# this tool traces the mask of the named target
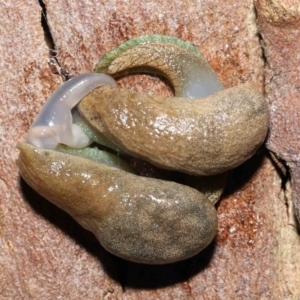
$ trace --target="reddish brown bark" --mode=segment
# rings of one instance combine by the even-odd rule
[[[263,39],[263,45],[265,50],[266,60],[266,96],[270,103],[271,119],[271,127],[270,134],[267,145],[270,150],[286,161],[291,170],[295,211],[299,221],[300,219],[300,176],[299,161],[300,145],[299,141],[300,121],[300,115],[299,111],[300,105],[300,71],[299,67],[300,63],[299,50],[300,26],[300,6],[298,2],[294,0],[276,1],[278,0],[268,1],[262,0],[256,2],[258,14],[258,22]]]
[[[62,78],[52,72],[57,70],[48,66],[49,53],[41,24],[41,7],[35,2],[28,4],[8,0],[0,8],[2,18],[0,24],[1,69],[0,90],[1,99],[0,118],[1,167],[0,172],[0,299],[51,299],[60,297],[65,299],[297,299],[300,295],[299,240],[292,214],[289,181],[282,190],[282,181],[266,152],[262,151],[248,162],[231,173],[227,189],[218,207],[219,229],[215,242],[194,258],[175,264],[163,266],[147,266],[130,263],[117,258],[106,252],[91,234],[85,231],[68,216],[32,191],[19,177],[15,161],[18,155],[15,144],[24,138],[26,131],[46,99],[62,82]],[[296,138],[298,130],[298,113],[296,109],[299,90],[298,45],[299,9],[298,4],[286,1],[274,9],[271,1],[256,1],[259,29],[256,24],[256,13],[252,1],[158,1],[63,1],[45,0],[48,20],[56,48],[57,61],[71,76],[92,70],[99,59],[108,51],[124,41],[137,36],[153,33],[173,35],[192,42],[199,48],[220,76],[226,87],[253,80],[264,89],[264,75],[266,79],[265,91],[271,104],[272,120],[268,147],[290,163],[295,187],[296,181],[298,144]],[[159,78],[141,75],[124,79],[119,83],[123,86],[164,95],[172,93]],[[263,37],[266,66],[259,38],[260,33]]]

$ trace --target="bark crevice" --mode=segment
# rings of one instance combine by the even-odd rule
[[[44,36],[45,42],[48,47],[49,51],[49,55],[48,64],[53,74],[62,76],[63,80],[66,81],[70,79],[67,71],[63,69],[58,59],[56,46],[54,40],[48,21],[47,12],[47,8],[43,0],[38,0],[38,2],[41,8],[42,8],[41,13],[41,24],[44,34]]]

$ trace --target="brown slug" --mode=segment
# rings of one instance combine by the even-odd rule
[[[145,160],[159,167],[196,175],[212,175],[224,172],[239,165],[252,156],[265,139],[268,130],[269,118],[268,105],[261,93],[250,83],[227,89],[205,98],[192,100],[178,97],[161,97],[138,93],[128,90],[104,86],[95,89],[81,100],[78,106],[80,113],[90,125],[124,151],[134,156]]]
[[[264,98],[251,83],[224,90],[218,77],[194,45],[175,38],[158,35],[151,35],[130,40],[107,54],[98,64],[96,70],[114,76],[137,70],[158,72],[169,79],[174,88],[176,97],[166,98],[141,94],[117,88],[114,79],[104,74],[83,74],[66,83],[50,97],[28,132],[27,143],[18,144],[20,152],[18,163],[21,175],[29,185],[47,199],[67,212],[85,228],[93,232],[103,246],[112,253],[130,261],[151,264],[161,264],[179,261],[197,254],[213,240],[217,229],[216,211],[213,205],[220,198],[227,174],[222,173],[237,166],[250,157],[263,142],[268,129],[269,117],[268,106]],[[173,182],[138,176],[132,173],[132,169],[116,155],[88,147],[93,140],[105,146],[146,160],[162,168],[192,174],[188,176],[201,191]],[[192,175],[214,175],[199,182]],[[78,106],[81,116],[70,110],[81,100]],[[73,148],[64,148],[61,143]]]
[[[21,175],[30,186],[44,197],[68,213],[80,224],[85,228],[93,232],[103,246],[112,253],[120,257],[136,262],[150,264],[162,264],[174,262],[188,258],[198,253],[210,243],[216,234],[217,224],[216,210],[203,194],[192,188],[172,182],[138,176],[104,164],[96,163],[88,159],[53,150],[40,148],[21,142],[18,146],[20,153],[18,164]]]

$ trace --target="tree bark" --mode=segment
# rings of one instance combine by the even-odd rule
[[[172,1],[105,1],[89,0],[67,1],[44,0],[44,12],[39,2],[24,3],[9,0],[0,4],[0,41],[2,74],[0,78],[0,141],[1,145],[0,198],[0,299],[255,299],[298,299],[300,295],[300,243],[293,211],[291,186],[286,167],[275,163],[267,150],[263,148],[247,162],[231,172],[223,197],[217,207],[219,223],[217,236],[212,244],[197,256],[182,262],[161,266],[147,266],[128,262],[118,258],[105,251],[92,234],[84,230],[70,217],[37,194],[20,179],[15,161],[18,157],[17,142],[23,141],[30,125],[48,97],[65,79],[86,72],[92,72],[96,64],[103,55],[124,41],[137,36],[156,33],[176,36],[195,44],[219,75],[226,88],[253,80],[265,93],[271,108],[271,126],[267,146],[290,165],[294,191],[299,187],[298,175],[299,87],[299,36],[300,8],[296,0],[274,1],[215,1],[211,0],[195,1],[180,0]],[[133,75],[119,80],[120,86],[161,95],[172,95],[169,86],[157,76]],[[49,28],[41,26],[42,13],[46,17]],[[287,158],[286,152],[293,154]]]

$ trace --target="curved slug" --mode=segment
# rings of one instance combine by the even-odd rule
[[[67,212],[85,228],[92,231],[106,249],[117,256],[139,263],[154,264],[164,264],[186,259],[198,253],[210,243],[216,234],[217,224],[216,210],[204,195],[194,189],[176,183],[133,175],[127,172],[79,157],[53,150],[37,148],[25,143],[17,145],[20,151],[18,162],[21,175],[30,186],[51,202]]]
[[[64,84],[48,101],[27,134],[27,143],[18,144],[20,152],[18,163],[21,175],[30,186],[47,199],[67,212],[85,228],[93,232],[103,246],[113,254],[135,262],[151,264],[164,264],[186,259],[198,253],[212,241],[216,233],[217,225],[216,211],[213,205],[219,197],[227,175],[221,174],[208,179],[208,189],[204,183],[198,185],[194,176],[187,176],[190,181],[202,190],[203,184],[207,190],[203,193],[181,184],[135,175],[129,166],[114,155],[88,148],[80,149],[69,149],[86,147],[93,139],[112,148],[146,160],[162,168],[179,171],[193,175],[212,175],[224,172],[237,166],[250,157],[265,139],[269,122],[268,106],[264,98],[251,83],[224,90],[217,76],[194,45],[171,37],[152,35],[130,40],[108,54],[98,63],[97,70],[114,76],[137,70],[158,72],[169,79],[174,88],[176,97],[171,98],[157,97],[117,88],[114,80],[106,74],[87,74],[81,75]],[[80,101],[78,108],[83,120],[70,110]],[[211,180],[218,181],[211,184]]]
[[[96,67],[96,72],[103,73],[116,77],[122,74],[137,71],[155,73],[159,73],[164,76],[170,81],[174,88],[176,96],[191,98],[196,98],[205,97],[224,89],[218,77],[212,68],[202,55],[194,45],[174,37],[161,35],[147,35],[132,39],[122,44],[102,58]]]
[[[103,85],[108,85],[116,87],[116,83],[113,78],[104,74],[89,73],[78,76],[64,83],[47,101],[39,114],[31,126],[27,135],[26,142],[39,147],[54,149],[59,143],[67,145],[74,148],[82,148],[90,144],[91,142],[87,135],[82,130],[79,126],[73,123],[71,111],[83,97],[97,87]]]
[[[257,149],[263,142],[267,134],[269,122],[269,112],[267,102],[253,84],[244,84],[239,86],[227,89],[210,96],[200,99],[190,99],[175,97],[169,98],[137,93],[129,90],[115,88],[108,86],[99,87],[83,98],[78,107],[79,111],[86,121],[99,132],[115,143],[121,149],[136,157],[146,160],[161,168],[197,175],[214,175],[236,167],[252,156]]]
[[[135,71],[152,72],[159,73],[169,79],[175,90],[175,95],[181,97],[198,98],[193,101],[183,98],[166,98],[147,96],[124,90],[120,91],[104,87],[100,89],[104,94],[99,96],[97,90],[79,104],[81,113],[90,125],[95,128],[120,148],[134,156],[144,159],[162,168],[198,175],[213,175],[236,167],[252,156],[265,139],[269,124],[269,109],[266,101],[253,84],[246,84],[226,90],[222,90],[222,86],[219,79],[205,59],[191,43],[184,42],[177,38],[158,35],[149,35],[129,40],[107,54],[97,65],[96,71],[105,73],[115,77]],[[96,105],[96,101],[101,101],[101,107]]]

